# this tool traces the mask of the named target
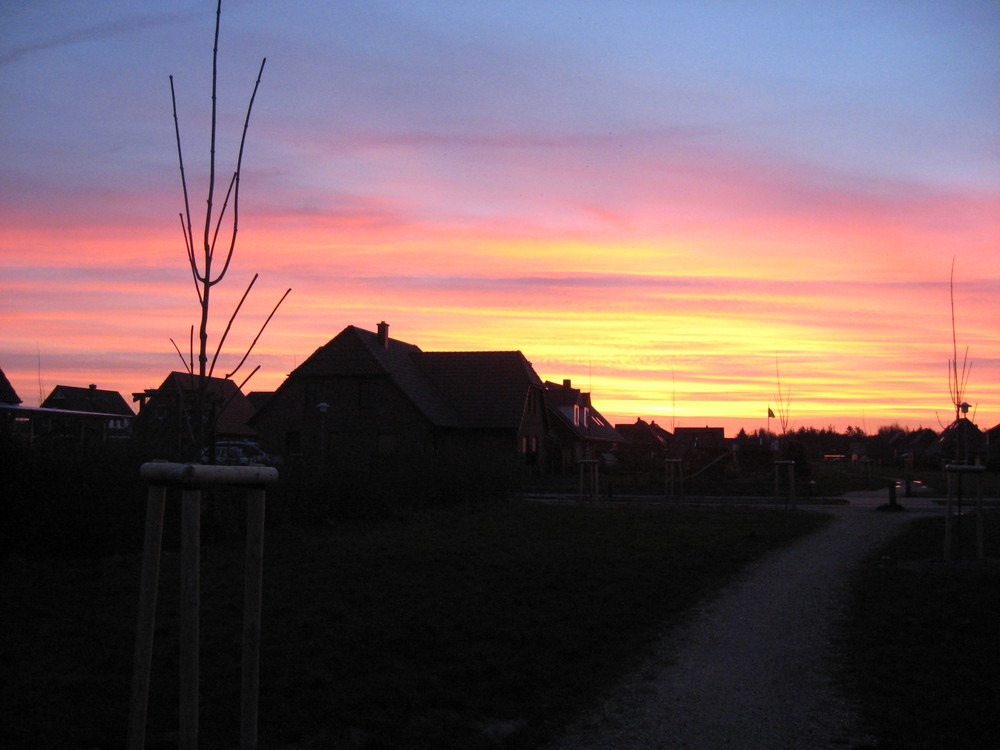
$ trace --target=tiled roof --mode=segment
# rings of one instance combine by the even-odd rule
[[[429,420],[437,426],[458,426],[458,417],[436,388],[416,366],[414,356],[422,352],[414,345],[388,337],[384,347],[375,333],[353,326],[348,326],[332,340],[318,349],[291,374],[295,377],[308,379],[335,376],[388,376]]]
[[[228,379],[212,377],[207,379],[206,392],[222,406],[222,410],[218,415],[216,423],[216,432],[223,435],[252,435],[256,433],[247,424],[255,412],[254,407],[239,389],[235,382]],[[180,392],[191,393],[196,391],[197,376],[184,372],[175,371],[170,373],[158,390],[167,395]]]
[[[663,446],[665,442],[664,437],[657,431],[652,429],[651,425],[638,417],[635,423],[627,424],[616,424],[615,429],[629,441],[636,444],[645,445]]]
[[[22,401],[17,394],[4,373],[0,369],[0,403],[15,405],[22,403]]]
[[[333,376],[388,376],[432,424],[442,427],[497,428],[518,428],[522,422],[529,386],[541,386],[541,381],[521,352],[424,352],[414,345],[387,336],[385,345],[376,333],[349,325],[337,336],[315,352],[295,370],[292,376],[300,378],[319,378]]]
[[[607,421],[592,405],[591,394],[572,387],[565,382],[561,384],[545,381],[545,399],[551,413],[555,414],[563,423],[565,427],[569,429],[581,439],[598,440],[612,442],[625,442],[625,437],[613,427]],[[579,407],[582,412],[585,408],[587,417],[586,424],[576,424],[575,419],[575,407]]]
[[[99,389],[95,386],[85,387],[57,385],[41,405],[42,408],[63,409],[72,411],[129,416],[134,416],[134,413],[120,393],[115,391]]]
[[[421,352],[413,357],[418,368],[454,408],[460,418],[462,426],[474,428],[519,428],[522,422],[530,386],[542,386],[541,380],[520,351],[495,351],[491,352]]]

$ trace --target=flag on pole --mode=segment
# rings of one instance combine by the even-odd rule
[[[768,418],[775,418],[775,415],[773,411],[770,407],[768,407],[767,414]]]

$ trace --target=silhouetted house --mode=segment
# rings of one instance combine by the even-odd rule
[[[1000,468],[1000,424],[999,424],[985,431],[987,456],[986,464],[989,469],[994,471]]]
[[[883,442],[876,441],[876,449],[869,449],[870,457],[885,463],[902,463],[911,460],[914,466],[936,468],[939,462],[939,458],[936,454],[939,435],[933,430],[929,428],[919,428],[913,431],[896,428],[884,437]],[[882,430],[877,437],[883,437]]]
[[[934,455],[943,463],[955,463],[972,465],[985,463],[987,454],[987,439],[985,434],[965,416],[956,420],[943,430],[933,448]]]
[[[98,389],[96,385],[92,384],[86,388],[74,386],[57,385],[41,404],[42,408],[67,410],[77,412],[83,412],[113,414],[131,419],[136,415],[119,392],[110,390]]]
[[[547,466],[549,471],[556,473],[573,472],[581,460],[600,460],[604,466],[609,467],[617,464],[616,451],[626,440],[592,405],[591,394],[572,387],[571,380],[566,379],[560,385],[549,381],[544,382],[546,407],[550,416],[549,446],[547,450]]]
[[[139,411],[133,425],[133,434],[149,457],[178,460],[190,459],[195,433],[193,418],[196,408],[199,378],[195,375],[176,371],[170,373],[159,387],[132,394],[133,400],[139,402]],[[254,407],[234,382],[228,379],[212,377],[207,379],[204,419],[209,426],[209,439],[214,441],[255,439],[257,433],[248,423],[255,413]]]
[[[20,427],[24,424],[24,417],[20,414],[22,401],[15,391],[4,373],[0,369],[0,437],[9,438],[20,436],[22,431]]]
[[[724,428],[707,427],[678,427],[674,429],[671,457],[683,459],[686,473],[698,471],[717,461],[723,456],[729,455],[731,451],[730,442],[725,438]]]
[[[256,411],[261,409],[267,402],[273,394],[273,391],[252,391],[246,394],[246,396]]]
[[[267,401],[252,422],[259,432],[266,451],[291,459],[298,455],[333,466],[370,467],[373,461],[388,461],[394,458],[447,457],[468,461],[487,459],[539,465],[547,425],[542,382],[521,352],[424,352],[418,346],[388,337],[388,324],[382,322],[375,333],[350,325],[296,368]]]
[[[8,379],[0,368],[0,404],[16,406],[22,403],[22,399],[18,396]]]
[[[669,432],[652,423],[651,424],[638,417],[635,423],[627,424],[616,424],[615,429],[626,441],[619,447],[619,458],[623,469],[640,474],[659,474],[663,472],[672,437]]]
[[[57,385],[32,415],[33,427],[32,431],[36,440],[43,435],[56,442],[92,445],[112,440],[127,439],[131,437],[131,428],[135,414],[119,392],[97,388],[93,383],[87,387]]]

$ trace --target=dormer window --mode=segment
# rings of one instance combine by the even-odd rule
[[[580,409],[579,405],[574,405],[573,410],[573,420],[574,426],[580,426]]]

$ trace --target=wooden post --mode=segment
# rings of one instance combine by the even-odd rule
[[[180,686],[179,705],[180,749],[185,750],[197,750],[198,740],[200,621],[200,527],[201,493],[200,488],[185,488],[182,493],[181,546],[180,635]]]
[[[786,469],[788,485],[788,490],[784,497],[785,498],[784,505],[787,507],[790,501],[794,509],[795,503],[794,480],[794,460],[774,460],[775,474],[775,504],[778,504],[782,497],[781,486],[781,480],[782,468]]]
[[[256,750],[257,746],[259,683],[259,662],[262,592],[263,537],[265,514],[265,495],[263,487],[252,487],[248,491],[246,552],[245,557],[245,583],[242,667],[241,750]]]
[[[958,499],[960,515],[964,476],[970,476],[974,478],[976,489],[975,497],[976,507],[976,550],[977,560],[985,560],[985,550],[982,506],[984,466],[978,465],[948,464],[945,468],[947,479],[947,494],[945,524],[945,533],[943,555],[945,561],[953,560],[954,550],[953,538],[956,534],[956,529],[961,530],[960,517],[953,525],[952,518],[952,498]]]
[[[673,499],[677,493],[677,489],[679,488],[682,499],[684,494],[683,481],[683,459],[669,458],[665,460],[667,473],[667,497]]]
[[[128,750],[143,750],[145,741],[145,731],[155,626],[155,618],[162,539],[162,534],[166,487],[153,485],[149,488],[147,501],[146,520],[140,587],[140,598],[138,611],[127,743]]]
[[[943,559],[949,562],[952,558],[952,501],[954,494],[954,482],[958,476],[948,470],[949,466],[946,466],[947,480],[947,495],[946,504],[945,527],[943,549]]]

